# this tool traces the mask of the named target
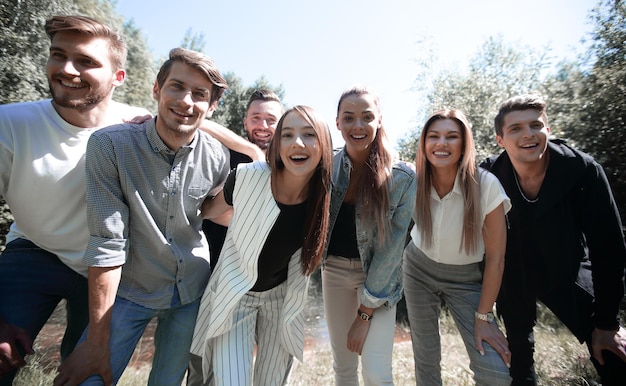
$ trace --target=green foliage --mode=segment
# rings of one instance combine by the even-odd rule
[[[273,90],[282,101],[285,92],[282,85],[276,86],[270,85],[266,78],[262,76],[254,82],[251,86],[247,87],[243,85],[242,79],[231,72],[226,72],[224,76],[228,83],[229,89],[225,91],[219,102],[216,110],[213,115],[212,119],[240,135],[246,138],[246,133],[243,124],[243,119],[245,115],[248,101],[251,95],[255,90],[263,88]]]
[[[0,195],[0,252],[3,250],[6,243],[6,234],[8,233],[10,225],[11,225],[14,219],[3,197]]]
[[[595,22],[595,29],[592,35],[593,43],[591,51],[597,57],[590,73],[584,81],[581,96],[583,101],[588,101],[583,106],[583,111],[580,122],[581,129],[577,137],[582,146],[603,164],[613,188],[623,216],[626,216],[626,156],[626,3],[622,1],[611,1],[605,0],[592,12],[592,18]]]
[[[46,98],[49,96],[45,70],[48,53],[49,41],[43,29],[45,20],[55,14],[62,14],[75,13],[77,9],[72,0],[53,0],[42,2],[6,0],[0,0],[0,69],[0,103],[4,104],[14,102]]]
[[[585,56],[580,58],[579,64],[565,64],[552,82],[550,89],[550,101],[556,101],[557,105],[552,107],[551,115],[556,113],[556,119],[551,117],[552,125],[562,125],[564,133],[578,147],[594,156],[604,167],[611,185],[622,216],[622,221],[626,220],[626,142],[626,7],[625,1],[601,0],[591,13],[590,18],[595,28],[591,34],[591,45]]]
[[[420,112],[424,120],[432,113],[443,108],[462,110],[468,117],[473,126],[473,131],[480,159],[499,152],[494,136],[493,119],[500,103],[511,96],[521,93],[535,91],[541,86],[541,72],[548,64],[548,49],[544,52],[538,52],[530,47],[507,45],[499,35],[498,37],[490,37],[470,61],[466,70],[449,70],[445,69],[434,72],[432,63],[436,62],[436,58],[423,62],[422,66],[430,66],[421,69],[419,83],[431,81],[433,86],[427,93],[427,102]],[[399,140],[400,158],[414,160],[421,127]]]
[[[156,76],[155,66],[152,54],[148,48],[147,41],[141,30],[136,28],[132,20],[123,24],[122,30],[125,41],[128,47],[128,52],[126,68],[127,75],[124,83],[115,90],[115,99],[122,101],[131,105],[143,107],[156,114],[157,110],[156,102],[153,98],[152,91]]]
[[[205,46],[204,33],[193,33],[192,29],[188,29],[185,34],[180,47],[200,52],[204,51]]]

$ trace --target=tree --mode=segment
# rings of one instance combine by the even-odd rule
[[[153,56],[148,47],[146,39],[141,30],[136,28],[132,20],[124,24],[122,29],[124,38],[128,48],[127,64],[126,66],[127,76],[125,81],[121,86],[117,88],[114,95],[115,99],[132,105],[144,107],[156,115],[157,105],[152,95],[152,91],[156,76],[155,64]]]
[[[432,113],[443,108],[453,108],[462,110],[468,117],[473,126],[473,132],[480,159],[499,152],[494,137],[493,119],[501,102],[514,95],[526,92],[537,91],[541,86],[541,72],[549,65],[548,49],[542,52],[526,47],[509,45],[504,42],[502,36],[489,38],[470,61],[467,70],[442,70],[433,74],[432,69],[422,70],[418,83],[429,83],[428,77],[432,76],[432,88],[427,91],[427,103],[419,113],[424,119]],[[399,140],[400,158],[408,160],[414,160],[421,127]]]
[[[193,33],[192,29],[188,29],[185,34],[180,47],[200,52],[203,52],[205,47],[205,39],[203,33]]]
[[[553,93],[553,98],[561,103],[562,116],[558,120],[565,128],[567,135],[576,145],[596,158],[604,167],[610,182],[624,222],[626,218],[626,166],[624,162],[626,157],[626,4],[623,0],[600,0],[589,16],[594,26],[588,51],[579,61],[585,65],[572,65],[562,68],[559,79],[552,81],[559,86]]]
[[[59,13],[75,13],[77,8],[72,0],[54,0],[43,2],[16,0],[0,0],[0,69],[0,104],[40,99],[49,97],[48,86],[44,70],[47,59],[49,41],[43,29],[44,21],[52,15]]]

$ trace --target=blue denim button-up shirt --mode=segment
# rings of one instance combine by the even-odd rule
[[[391,185],[389,192],[389,204],[388,219],[390,223],[390,230],[388,240],[383,246],[379,241],[376,230],[368,233],[368,227],[361,220],[362,207],[358,202],[355,208],[357,245],[366,279],[365,280],[361,302],[365,307],[376,308],[383,306],[387,308],[394,306],[402,298],[402,256],[406,241],[408,230],[416,201],[416,182],[415,173],[403,163],[399,162],[393,165]],[[333,161],[333,180],[328,238],[329,241],[340,208],[349,186],[352,164],[344,148],[335,155]]]

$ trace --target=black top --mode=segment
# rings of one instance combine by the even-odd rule
[[[260,254],[258,262],[258,279],[250,291],[260,292],[270,290],[287,280],[289,262],[293,254],[303,245],[303,231],[308,200],[302,203],[293,205],[288,205],[276,202],[281,211],[268,235]],[[224,187],[224,197],[228,205],[233,205],[233,192],[235,184],[236,173],[234,170],[228,177]]]
[[[340,208],[332,233],[329,243],[327,254],[353,259],[360,259],[356,238],[355,209],[355,205],[350,204],[343,202]]]

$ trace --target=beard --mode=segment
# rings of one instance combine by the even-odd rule
[[[67,93],[63,92],[56,92],[51,82],[49,80],[49,89],[55,104],[61,107],[78,110],[81,111],[86,110],[100,103],[109,96],[113,87],[112,85],[108,87],[103,86],[93,89],[88,86],[89,90],[86,95],[78,98],[71,96]]]
[[[271,137],[267,140],[263,140],[263,141],[256,138],[248,132],[247,131],[247,135],[248,141],[254,144],[260,148],[262,150],[267,150],[271,141]]]

